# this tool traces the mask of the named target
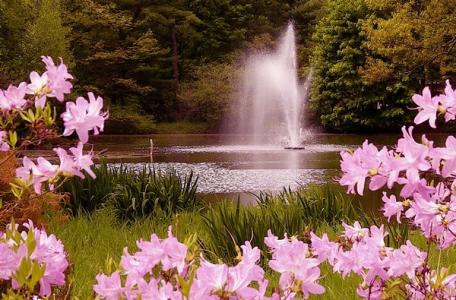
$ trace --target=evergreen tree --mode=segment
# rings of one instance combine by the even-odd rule
[[[309,64],[313,48],[313,42],[312,37],[315,32],[316,25],[325,13],[325,6],[326,0],[298,0],[296,4],[293,7],[291,13],[296,28],[297,34],[298,47],[299,61],[304,73],[308,73]]]
[[[315,70],[315,75],[312,88],[311,107],[324,127],[331,130],[342,131],[382,130],[396,127],[403,120],[409,93],[407,85],[400,81],[391,85],[372,82],[362,77],[360,71],[371,54],[364,46],[366,39],[362,31],[362,25],[369,15],[369,11],[364,0],[328,0],[327,14],[318,25],[315,36],[315,48],[313,54],[313,63]]]
[[[140,17],[141,12],[135,6],[126,6],[122,3],[118,4],[112,1],[81,0],[73,1],[68,0],[67,7],[68,19],[73,29],[72,46],[78,63],[76,70],[79,80],[79,88],[96,90],[114,104],[121,105],[140,103],[142,108],[147,112],[153,112],[158,119],[162,116],[170,115],[172,110],[169,99],[173,99],[172,76],[171,66],[164,60],[170,51],[160,46],[155,34],[149,27],[144,25]]]

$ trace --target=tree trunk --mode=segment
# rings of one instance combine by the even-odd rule
[[[176,33],[175,24],[173,24],[171,29],[172,49],[172,58],[173,78],[175,86],[175,91],[177,92],[179,85],[179,75],[178,56],[178,51]]]

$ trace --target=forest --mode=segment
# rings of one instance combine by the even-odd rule
[[[271,50],[280,33],[290,21],[296,26],[299,54],[299,75],[303,78],[312,73],[312,87],[305,115],[313,126],[329,131],[345,132],[368,131],[385,131],[396,129],[401,123],[410,121],[412,114],[408,109],[411,95],[429,86],[436,91],[443,91],[445,80],[456,80],[456,0],[224,0],[1,0],[0,5],[0,88],[6,88],[8,82],[19,82],[27,79],[29,69],[41,69],[40,55],[62,57],[76,78],[74,91],[79,93],[91,90],[103,96],[108,104],[111,116],[106,133],[155,133],[160,123],[204,124],[198,130],[216,131],[233,106],[233,97],[242,69],[242,62],[248,52]]]

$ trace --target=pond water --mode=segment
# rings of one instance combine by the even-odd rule
[[[308,138],[304,149],[296,150],[286,150],[282,146],[271,143],[267,136],[263,137],[259,145],[248,144],[252,137],[242,135],[198,134],[176,135],[122,136],[102,135],[92,138],[95,150],[106,150],[106,160],[110,163],[122,163],[137,168],[141,168],[146,164],[160,170],[172,169],[181,174],[192,172],[199,177],[199,183],[198,192],[205,194],[238,196],[242,195],[245,199],[251,193],[262,191],[268,191],[275,192],[287,187],[293,188],[310,183],[320,183],[333,180],[339,173],[339,167],[340,151],[347,149],[354,149],[364,141],[365,135],[315,134]],[[394,143],[398,136],[390,135],[370,135],[368,139],[379,145],[390,145]],[[153,142],[153,150],[151,155],[151,138]]]

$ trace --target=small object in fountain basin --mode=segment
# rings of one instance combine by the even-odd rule
[[[306,148],[303,146],[285,146],[284,149],[289,150],[302,150]]]

